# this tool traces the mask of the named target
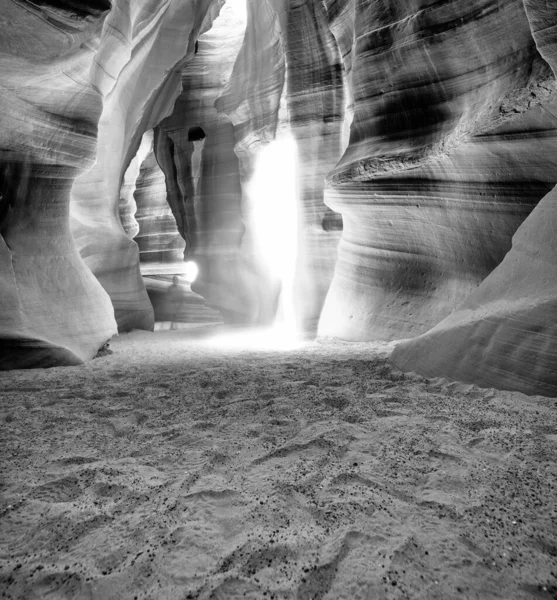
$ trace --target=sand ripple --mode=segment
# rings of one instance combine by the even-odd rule
[[[326,342],[287,352],[213,351],[181,331],[123,335],[113,345],[115,353],[81,367],[1,373],[0,431],[2,462],[0,513],[0,590],[6,598],[150,599],[199,598],[347,599],[556,598],[557,550],[556,462],[557,418],[555,400],[427,380],[394,372],[385,361],[390,347]]]

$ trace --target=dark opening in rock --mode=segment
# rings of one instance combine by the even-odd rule
[[[192,126],[188,131],[188,141],[192,142],[197,141],[199,141],[205,139],[206,135],[203,129],[199,126]]]

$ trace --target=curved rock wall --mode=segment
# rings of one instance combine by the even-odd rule
[[[101,0],[80,8],[73,2],[57,2],[55,8],[47,3],[5,2],[2,6],[2,30],[0,34],[0,369],[75,364],[90,358],[116,331],[110,300],[80,257],[69,228],[68,209],[70,189],[76,176],[92,166],[95,155],[97,122],[102,109],[102,97],[86,76],[91,67],[99,41],[100,31],[110,5]]]
[[[397,346],[391,358],[394,365],[405,371],[414,371],[428,377],[447,377],[485,387],[492,387],[557,397],[557,259],[557,189],[553,189],[542,201],[515,234],[512,249],[498,267],[457,310],[431,330],[419,337]]]
[[[354,115],[347,152],[327,180],[326,203],[343,214],[344,228],[335,275],[321,318],[320,334],[351,340],[394,339],[419,335],[451,313],[501,261],[510,248],[513,233],[556,181],[554,97],[556,87],[552,73],[538,53],[522,1],[475,0],[468,2],[368,2],[326,2],[334,33],[342,53],[354,103]]]
[[[2,359],[3,367],[75,363],[91,357],[115,331],[114,313],[120,330],[135,327],[153,328],[153,313],[139,272],[137,244],[130,240],[118,217],[119,194],[126,170],[138,148],[143,133],[170,112],[181,85],[180,67],[193,52],[197,34],[209,28],[223,0],[203,0],[196,2],[143,0],[139,2],[95,0],[84,5],[63,0],[55,2],[4,2],[0,48],[1,97],[0,136],[2,182],[0,198]],[[71,220],[68,212],[71,189]]]
[[[488,387],[521,391],[525,393],[557,396],[557,236],[557,188],[554,188],[538,205],[514,235],[512,248],[503,261],[481,284],[454,313],[423,335],[398,346],[392,356],[392,362],[401,369],[415,371],[430,377],[443,376]],[[525,5],[539,51],[557,73],[557,13],[547,3],[530,0]],[[532,158],[537,159],[539,169],[546,169],[549,176],[556,178],[555,144],[547,156],[541,143],[540,148],[532,157],[533,148],[525,147],[523,156],[524,168],[532,169]],[[543,113],[536,107],[539,131],[555,141],[556,131],[540,127],[547,119],[547,114],[552,115],[554,128],[557,123],[557,98],[543,104]]]
[[[179,218],[181,229],[186,240],[186,257],[198,263],[199,275],[192,289],[205,297],[209,304],[219,309],[228,320],[234,322],[246,321],[250,312],[250,296],[242,285],[239,269],[239,250],[243,232],[241,213],[241,194],[238,163],[234,150],[234,129],[229,119],[217,113],[214,104],[229,77],[245,31],[245,22],[235,1],[224,5],[210,30],[199,37],[194,57],[182,70],[182,91],[175,105],[173,113],[158,125],[155,152],[166,178],[169,200]]]
[[[244,0],[93,1],[85,8],[70,0],[38,3],[22,0],[4,4],[0,40],[0,333],[3,349],[0,367],[74,363],[91,357],[115,330],[114,313],[119,329],[153,328],[153,312],[141,276],[136,235],[146,254],[159,253],[157,262],[179,261],[182,249],[201,266],[197,290],[230,321],[252,323],[269,321],[276,309],[279,283],[258,255],[256,213],[286,179],[281,158],[261,175],[261,156],[276,143],[292,138],[298,161],[294,182],[298,195],[298,228],[274,239],[277,249],[299,248],[294,287],[301,322],[310,327],[320,315],[319,334],[351,340],[417,338],[400,346],[393,358],[401,368],[516,389],[554,393],[553,271],[554,251],[551,238],[557,178],[557,88],[555,84],[557,20],[553,6],[544,0],[248,0]],[[153,155],[141,137],[154,127]],[[254,192],[254,181],[266,179],[268,192]]]
[[[113,304],[119,330],[138,328],[153,329],[153,312],[140,274],[138,246],[127,236],[118,216],[118,206],[124,174],[137,150],[143,133],[152,128],[170,112],[181,88],[181,65],[193,54],[195,41],[200,31],[208,27],[222,2],[207,0],[197,2],[174,0],[162,3],[157,0],[143,0],[139,2],[116,1],[108,16],[92,73],[93,84],[103,94],[103,108],[99,124],[97,159],[94,167],[77,179],[72,190],[71,215],[72,232],[84,260],[109,294]]]
[[[238,157],[243,188],[243,219],[246,229],[242,246],[242,254],[251,266],[258,283],[250,288],[260,291],[259,305],[267,306],[266,312],[273,313],[276,301],[277,277],[271,273],[260,255],[257,216],[261,211],[276,212],[282,210],[271,205],[273,190],[283,186],[285,177],[294,176],[297,190],[297,227],[285,228],[283,235],[275,240],[277,254],[281,252],[280,246],[297,246],[297,259],[292,287],[299,325],[309,329],[315,327],[331,278],[342,219],[323,204],[323,187],[326,173],[336,164],[342,153],[345,104],[341,59],[334,39],[329,29],[324,8],[320,2],[291,2],[284,0],[267,0],[260,2],[249,0],[248,5],[248,20],[245,38],[229,82],[216,103],[217,110],[228,116],[234,125],[236,153]],[[295,142],[290,146],[296,153],[298,165],[295,173],[285,173],[289,158],[275,152],[277,162],[274,170],[267,168],[263,174],[259,172],[262,154],[291,139]],[[261,189],[253,190],[254,182],[264,179],[269,191],[268,195]],[[280,227],[282,215],[276,214],[276,226]],[[283,203],[286,212],[286,197]]]
[[[177,222],[167,200],[167,191],[165,177],[159,166],[151,146],[150,150],[142,162],[134,194],[137,209],[135,215],[135,219],[138,225],[138,231],[135,240],[139,248],[141,273],[145,275],[166,273],[171,274],[183,272],[183,266],[185,242],[181,236],[177,226]],[[151,132],[150,138],[152,143],[153,137]]]

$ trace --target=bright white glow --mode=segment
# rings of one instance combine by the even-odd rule
[[[228,0],[221,12],[225,24],[229,24],[230,20],[233,23],[239,23],[243,24],[243,28],[245,32],[245,24],[247,20],[247,4],[246,0]]]
[[[271,275],[280,281],[282,289],[276,323],[278,328],[272,333],[291,337],[295,336],[296,326],[294,299],[294,282],[298,251],[298,178],[297,169],[298,161],[296,141],[292,138],[285,136],[274,141],[262,150],[256,161],[254,175],[247,188],[252,208],[251,216],[254,241],[257,255]]]
[[[276,140],[263,149],[257,159],[254,175],[249,186],[249,193],[252,200],[253,210],[254,232],[261,258],[273,273],[282,279],[282,276],[289,275],[294,268],[297,251],[297,180],[296,176],[297,162],[296,142],[292,139]]]
[[[196,279],[198,275],[199,270],[197,264],[192,261],[188,261],[184,263],[184,277],[189,283],[193,283]]]
[[[306,343],[301,339],[296,337],[290,332],[286,331],[281,327],[276,325],[270,328],[247,330],[241,330],[216,336],[207,340],[206,345],[223,350],[270,351],[290,351],[303,347]]]

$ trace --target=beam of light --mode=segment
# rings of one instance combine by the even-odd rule
[[[257,256],[269,274],[281,283],[281,292],[275,325],[276,333],[295,335],[297,330],[294,297],[294,284],[298,253],[298,166],[297,145],[292,137],[285,136],[272,142],[262,150],[256,161],[254,175],[248,186],[248,190],[253,208],[252,217],[253,236]]]
[[[282,136],[262,149],[256,159],[253,177],[245,187],[248,203],[248,218],[256,257],[273,280],[280,282],[281,290],[275,322],[272,327],[237,331],[218,335],[207,341],[208,345],[227,350],[254,350],[289,351],[305,345],[298,332],[294,298],[294,285],[298,254],[298,161],[297,146],[294,138]]]

